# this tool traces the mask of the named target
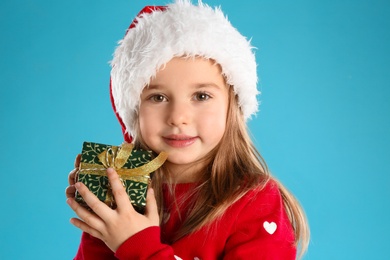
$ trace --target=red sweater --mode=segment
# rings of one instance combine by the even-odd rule
[[[175,207],[167,213],[169,217],[166,222],[159,227],[150,227],[132,236],[121,245],[114,254],[102,241],[83,232],[80,246],[75,259],[79,260],[84,259],[88,260],[111,259],[169,259],[176,260],[181,259],[185,260],[228,259],[280,259],[284,260],[295,259],[296,255],[296,249],[294,245],[294,236],[292,227],[287,217],[279,190],[275,182],[271,181],[259,192],[255,190],[251,191],[227,209],[223,216],[208,227],[203,228],[172,243],[168,242],[182,222]],[[180,198],[194,185],[186,184],[177,184],[175,191],[176,198]],[[164,193],[165,205],[172,205],[172,200],[165,189]],[[183,207],[182,214],[187,210]]]

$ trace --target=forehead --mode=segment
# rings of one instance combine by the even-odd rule
[[[225,79],[222,74],[222,70],[219,64],[218,64],[213,60],[200,57],[175,57],[165,64],[159,68],[156,72],[155,76],[151,78],[150,85],[158,85],[165,82],[172,82],[176,81],[183,82],[192,82],[198,85],[205,85],[205,86],[209,83],[213,83],[217,85],[225,85]]]

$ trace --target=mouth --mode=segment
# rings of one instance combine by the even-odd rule
[[[193,144],[198,138],[197,136],[193,137],[194,136],[180,135],[169,135],[163,137],[164,142],[170,146],[176,148],[182,148],[187,147]]]

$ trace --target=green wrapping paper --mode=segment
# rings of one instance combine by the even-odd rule
[[[95,194],[98,198],[112,208],[116,208],[115,198],[113,197],[109,182],[106,173],[106,169],[110,167],[116,170],[133,206],[138,212],[143,213],[146,203],[146,196],[148,184],[150,180],[150,174],[161,166],[165,161],[168,155],[162,151],[156,158],[152,159],[152,152],[139,149],[133,149],[133,144],[125,143],[120,146],[114,146],[89,142],[84,142],[83,145],[79,169],[76,175],[76,182],[81,182],[85,184],[93,194]],[[87,208],[89,208],[79,193],[76,190],[75,198],[78,203]]]

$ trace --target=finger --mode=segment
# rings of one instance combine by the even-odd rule
[[[73,225],[85,232],[97,238],[102,239],[103,239],[102,233],[95,229],[91,227],[87,224],[81,220],[76,218],[71,218],[70,221]]]
[[[147,192],[146,203],[145,216],[151,220],[154,225],[158,226],[159,224],[159,217],[157,203],[155,198],[154,191],[151,187],[149,187]]]
[[[78,168],[80,164],[81,156],[81,154],[78,154],[75,159],[74,166],[76,168]]]
[[[104,228],[104,222],[95,214],[83,207],[73,199],[71,198],[70,198],[66,200],[68,204],[80,219],[87,225],[91,228],[98,230]]]
[[[104,203],[97,198],[83,183],[79,182],[75,184],[75,187],[80,195],[81,195],[86,204],[90,207],[92,211],[102,219],[105,220],[109,219],[111,216],[112,210]],[[81,218],[86,222],[85,217],[90,215],[84,214],[85,212],[86,214],[85,209],[80,211],[80,213],[83,213],[83,216],[78,215]],[[79,206],[82,208],[83,209],[83,207]],[[87,209],[86,211],[89,212]]]
[[[125,209],[127,210],[132,208],[129,198],[126,192],[122,182],[119,177],[119,176],[115,170],[111,168],[108,168],[107,171],[108,179],[109,179],[112,190],[112,192],[116,202],[118,210]]]
[[[75,196],[76,189],[74,185],[72,185],[68,186],[65,190],[66,196],[68,198],[74,198]]]
[[[69,185],[74,185],[75,183],[75,176],[78,170],[78,168],[76,168],[72,170],[68,175],[68,181]]]

